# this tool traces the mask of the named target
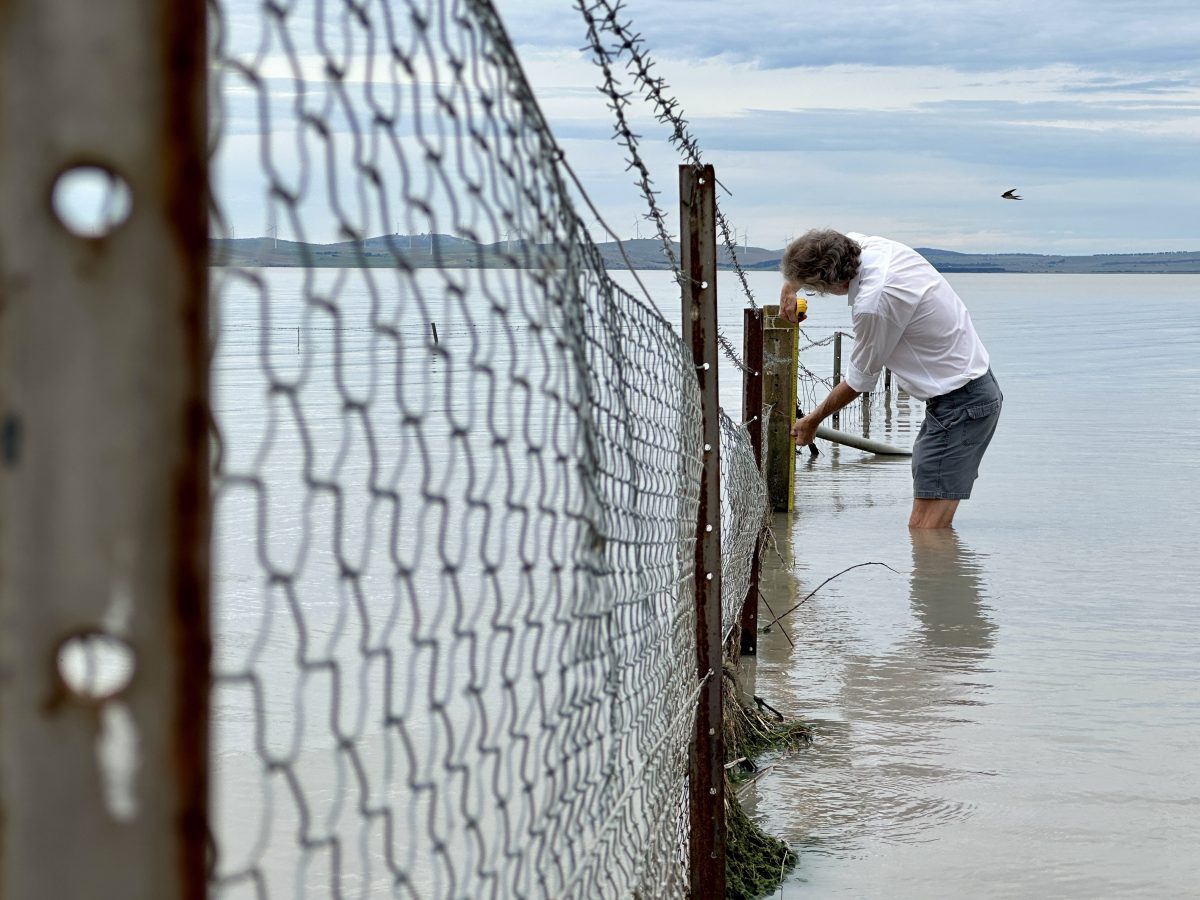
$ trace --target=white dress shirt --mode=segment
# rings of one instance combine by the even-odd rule
[[[848,233],[862,249],[859,273],[849,284],[848,302],[851,307],[855,343],[845,381],[857,392],[873,392],[885,365],[895,374],[901,387],[914,397],[924,400],[945,394],[988,372],[989,356],[976,333],[969,314],[961,299],[937,270],[913,249],[885,238]]]

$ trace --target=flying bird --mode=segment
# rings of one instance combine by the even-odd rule
[[[1003,199],[1014,200],[1019,200],[1024,199],[1015,193],[1016,189],[1010,189],[1001,195]]]

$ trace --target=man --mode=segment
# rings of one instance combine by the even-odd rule
[[[784,252],[781,267],[785,281],[780,296],[781,317],[797,323],[796,293],[800,291],[846,296],[851,307],[855,342],[847,376],[816,409],[797,421],[791,431],[798,447],[812,443],[818,423],[874,388],[885,365],[909,394],[926,402],[926,415],[913,450],[914,499],[909,528],[950,528],[959,502],[970,497],[981,459],[993,435],[1004,398],[990,370],[988,353],[979,339],[963,302],[940,274],[913,249],[885,238],[814,229],[791,243]]]

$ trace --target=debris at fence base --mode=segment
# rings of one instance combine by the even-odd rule
[[[798,857],[785,842],[764,831],[747,816],[735,799],[727,802],[726,897],[730,900],[753,900],[773,892],[778,888],[787,872],[795,867]]]
[[[767,752],[799,749],[811,743],[812,729],[801,720],[790,720],[756,697],[754,706],[745,705],[740,698],[737,683],[736,664],[727,659],[723,668],[724,696],[723,700],[726,755],[731,762],[727,766],[726,807],[727,837],[726,874],[727,880],[726,897],[750,900],[769,894],[779,886],[787,872],[795,867],[798,857],[784,841],[764,831],[744,813],[736,796],[736,786],[755,776],[758,769],[757,758]]]

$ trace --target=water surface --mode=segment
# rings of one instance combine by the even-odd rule
[[[783,897],[1200,897],[1200,612],[1196,536],[1200,529],[1200,278],[1192,276],[1073,276],[961,275],[951,278],[970,308],[1006,397],[1003,417],[972,499],[962,504],[953,533],[912,537],[905,525],[912,491],[908,464],[838,448],[798,464],[796,513],[775,518],[780,553],[770,556],[766,585],[775,604],[808,593],[825,578],[859,562],[887,563],[855,569],[835,580],[784,621],[794,648],[777,627],[761,640],[756,689],[774,705],[815,722],[818,737],[812,750],[781,758],[750,792],[749,803],[761,821],[801,850],[801,865],[782,890]],[[849,327],[844,300],[812,302],[813,325]]]
[[[784,897],[1200,897],[1200,612],[1197,608],[1200,433],[1200,277],[961,275],[952,279],[968,303],[1006,397],[1005,412],[973,498],[962,505],[954,533],[911,537],[905,525],[912,496],[908,463],[830,447],[798,461],[796,512],[775,518],[776,547],[765,560],[764,592],[777,610],[839,571],[869,561],[830,583],[761,640],[756,691],[776,707],[817,725],[813,748],[777,759],[746,796],[753,815],[801,851],[801,864],[782,891]],[[427,321],[440,320],[442,342],[470,341],[477,360],[489,367],[536,364],[537,335],[516,329],[504,341],[453,319],[459,308],[416,309],[395,293],[397,335],[388,346],[370,324],[370,290],[346,288],[337,321],[313,304],[281,305],[262,321],[253,291],[228,292],[214,384],[224,470],[255,476],[225,484],[217,499],[218,666],[227,676],[218,697],[216,795],[225,874],[259,863],[277,896],[333,880],[323,848],[294,860],[299,822],[313,841],[343,836],[346,895],[375,896],[393,880],[385,866],[352,855],[383,840],[357,812],[358,771],[332,737],[339,730],[358,738],[373,792],[403,779],[398,756],[368,723],[381,717],[354,678],[336,684],[322,671],[295,678],[298,654],[314,653],[352,673],[361,661],[360,638],[410,629],[391,560],[369,550],[385,529],[374,515],[338,515],[334,500],[372,511],[372,497],[307,491],[307,473],[359,486],[374,469],[376,448],[407,448],[403,417],[377,416],[368,432],[346,413],[348,399],[416,409],[467,422],[484,392],[428,352]],[[910,444],[922,405],[896,395],[872,415],[872,436]],[[805,332],[816,341],[850,325],[844,299],[814,298]],[[734,346],[741,347],[742,306],[732,277],[721,273],[721,324]],[[679,319],[678,293],[667,273],[641,273],[654,301],[673,323]],[[740,374],[724,360],[720,387],[725,409],[740,421]],[[403,563],[429,536],[411,516],[393,540]],[[383,455],[388,483],[416,487],[424,477]],[[801,362],[823,376],[832,372],[831,347],[806,349]],[[776,299],[779,281],[773,273],[750,274],[760,303]],[[490,428],[506,430],[521,420],[521,410],[494,404]],[[378,621],[354,619],[358,592],[379,599]],[[433,457],[468,456],[469,446],[430,440]],[[426,835],[412,810],[395,810],[403,834]],[[266,376],[306,402],[298,416]],[[409,703],[418,668],[411,668],[397,702]],[[291,591],[302,598],[303,630],[289,611]],[[249,881],[230,886],[222,897],[254,896]],[[379,367],[380,354],[399,354],[405,369]],[[347,565],[362,569],[354,585],[339,575]],[[304,782],[303,792],[281,776],[287,770]],[[286,762],[262,774],[265,758]]]

